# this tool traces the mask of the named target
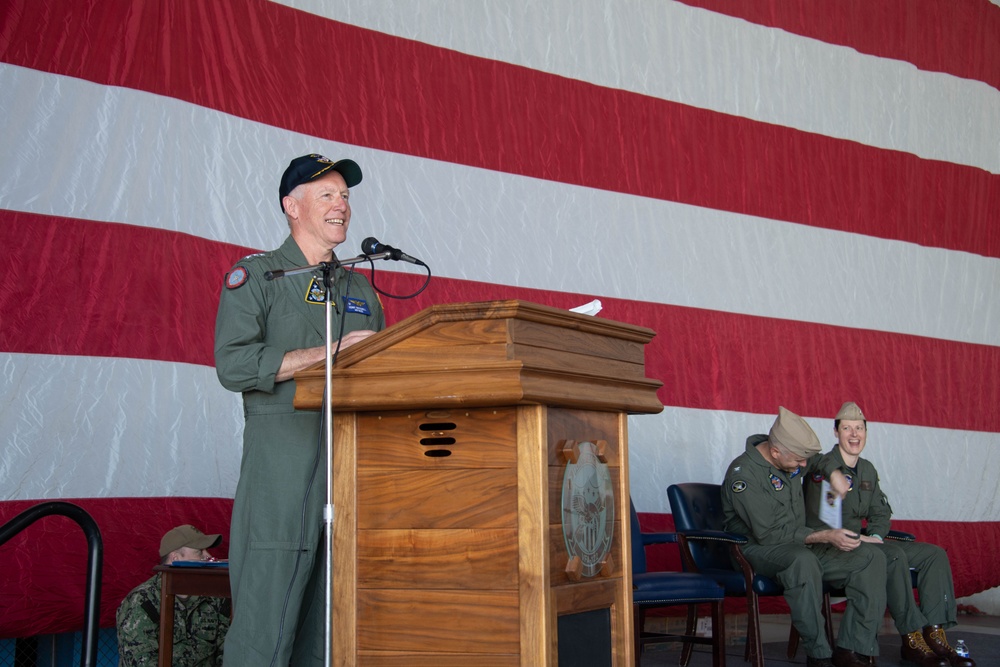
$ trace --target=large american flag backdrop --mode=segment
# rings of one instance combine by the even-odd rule
[[[106,544],[101,624],[109,627],[122,595],[148,575],[162,531],[187,521],[226,535],[241,455],[242,404],[216,381],[212,354],[215,311],[224,272],[244,253],[277,247],[286,233],[275,189],[289,159],[307,152],[357,159],[366,175],[354,192],[351,238],[341,255],[356,255],[361,238],[372,235],[428,262],[436,277],[413,301],[385,300],[390,323],[437,303],[516,298],[566,308],[600,298],[606,318],[649,327],[658,333],[647,349],[647,375],[662,379],[663,414],[630,418],[631,493],[646,523],[670,526],[664,488],[682,480],[718,482],[749,434],[767,431],[779,404],[808,417],[827,446],[833,445],[832,417],[844,400],[857,400],[871,421],[868,454],[880,469],[900,527],[948,548],[960,597],[1000,585],[1000,305],[1000,7],[989,0],[643,0],[450,1],[266,0],[4,0],[0,10],[0,521],[44,499],[70,499],[95,516]],[[49,516],[0,548],[0,636],[16,636],[78,628],[82,617],[85,539],[68,519]],[[422,274],[380,262],[377,282],[391,292],[412,291]]]

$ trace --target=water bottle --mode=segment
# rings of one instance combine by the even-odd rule
[[[960,639],[958,639],[954,648],[956,655],[966,658],[969,657],[969,650],[964,640]]]

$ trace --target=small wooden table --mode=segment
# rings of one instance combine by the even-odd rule
[[[161,574],[161,595],[158,663],[160,667],[171,667],[172,658],[175,595],[191,595],[217,597],[231,597],[231,593],[228,567],[177,567],[166,565],[154,566],[154,572]]]

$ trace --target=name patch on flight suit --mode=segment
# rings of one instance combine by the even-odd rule
[[[784,481],[780,478],[773,474],[769,475],[770,482],[775,491],[781,491],[784,487]]]
[[[874,489],[874,484],[869,481],[862,481],[859,485],[860,490],[870,491]]]
[[[351,313],[361,314],[366,316],[371,315],[371,312],[366,301],[363,299],[352,297],[344,297],[345,311]]]

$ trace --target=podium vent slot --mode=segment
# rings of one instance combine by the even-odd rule
[[[453,453],[448,449],[432,449],[425,452],[424,453],[425,456],[435,458],[440,458],[449,456]]]
[[[449,437],[430,437],[420,439],[420,444],[426,446],[447,446],[454,445],[456,442],[455,438]]]
[[[457,440],[448,433],[457,430],[457,424],[453,422],[429,422],[419,424],[418,430],[427,434],[419,440],[420,444],[426,447],[446,447],[454,445]],[[436,457],[447,456],[451,454],[451,450],[431,450],[424,453],[427,456],[432,456]]]
[[[458,426],[452,422],[444,422],[442,423],[423,423],[418,426],[419,430],[424,431],[448,431],[455,430]]]

